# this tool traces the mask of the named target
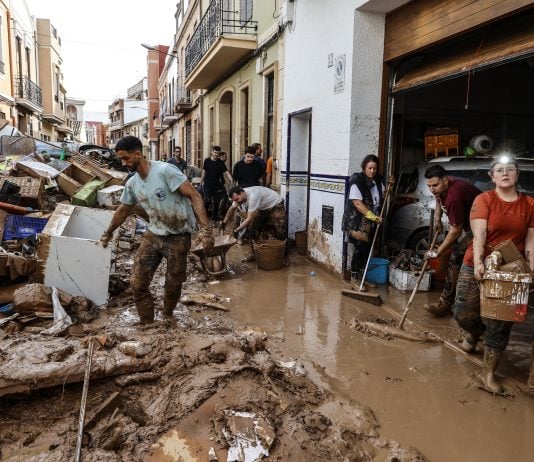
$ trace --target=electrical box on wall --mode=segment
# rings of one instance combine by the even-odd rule
[[[295,1],[291,0],[286,0],[283,4],[281,10],[281,23],[283,24],[290,23],[294,21],[295,7]]]

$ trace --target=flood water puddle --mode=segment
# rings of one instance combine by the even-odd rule
[[[419,344],[400,340],[386,340],[367,336],[349,327],[353,318],[388,318],[385,309],[341,296],[342,281],[303,259],[292,255],[291,265],[286,269],[268,272],[252,269],[240,278],[222,281],[213,288],[218,294],[232,299],[231,315],[270,334],[272,352],[301,358],[309,370],[310,376],[335,393],[369,406],[375,414],[381,426],[381,436],[397,440],[403,445],[416,446],[430,461],[531,461],[534,453],[534,441],[529,430],[534,428],[534,400],[519,394],[512,398],[495,397],[469,386],[470,375],[479,369],[475,364],[440,343]]]

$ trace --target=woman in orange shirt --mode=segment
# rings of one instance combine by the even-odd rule
[[[531,271],[534,271],[534,198],[518,192],[516,187],[519,176],[519,170],[516,160],[508,156],[499,156],[492,162],[489,174],[495,186],[494,190],[483,193],[476,197],[470,213],[470,222],[474,237],[465,254],[463,264],[459,274],[456,299],[453,309],[455,318],[461,327],[468,332],[461,346],[468,353],[474,352],[479,339],[484,333],[484,357],[481,378],[487,390],[497,393],[503,390],[494,374],[502,354],[507,347],[513,323],[480,317],[480,292],[478,284],[485,271],[484,260],[493,247],[510,238],[519,250],[526,258]]]

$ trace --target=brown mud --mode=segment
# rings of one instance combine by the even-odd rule
[[[387,307],[376,307],[341,296],[342,282],[291,252],[287,269],[268,272],[256,270],[253,263],[241,263],[251,247],[235,245],[227,256],[233,270],[222,280],[209,279],[194,268],[196,260],[191,258],[189,275],[183,294],[199,303],[179,304],[172,319],[165,319],[158,310],[155,323],[145,327],[133,326],[137,318],[130,289],[113,296],[106,311],[86,326],[93,333],[108,336],[116,349],[137,351],[136,345],[145,345],[142,361],[150,361],[150,367],[140,372],[90,381],[85,434],[82,456],[83,461],[186,461],[227,460],[228,453],[269,452],[264,460],[301,461],[420,461],[482,460],[527,462],[533,459],[534,443],[529,432],[534,425],[534,402],[507,380],[508,396],[495,397],[478,389],[471,379],[479,367],[441,342],[415,343],[389,336],[370,336],[353,328],[355,320],[395,326],[407,296],[396,291],[380,291]],[[65,385],[4,397],[0,400],[0,461],[73,461],[82,383]],[[452,343],[461,341],[461,333],[452,320],[428,320],[421,305],[436,295],[418,294],[405,330],[432,331]],[[513,339],[501,370],[520,381],[525,379],[531,358],[524,351],[525,326],[519,326],[520,342]],[[64,363],[70,356],[81,353],[78,339],[68,339],[69,348],[43,348],[56,363]],[[115,281],[127,281],[133,262],[133,251],[121,252]],[[157,308],[163,307],[163,264],[151,285]],[[21,333],[8,340],[19,345],[41,336]],[[9,356],[8,343],[0,342],[0,368]],[[226,307],[227,311],[206,306],[211,302]],[[423,329],[412,329],[411,320],[420,322]],[[95,351],[96,361],[108,351]]]
[[[277,349],[279,343],[252,323],[240,321],[233,313],[238,302],[231,293],[217,298],[231,313],[200,304],[178,305],[172,318],[164,318],[158,310],[155,323],[143,327],[133,325],[137,319],[131,290],[127,289],[111,298],[108,309],[102,312],[99,318],[84,326],[84,331],[107,338],[105,350],[95,349],[93,363],[109,362],[108,357],[115,355],[117,363],[128,357],[150,364],[141,371],[110,377],[92,378],[89,389],[82,454],[83,461],[183,461],[228,460],[257,460],[269,460],[424,461],[423,454],[407,445],[400,445],[392,438],[384,438],[379,430],[379,424],[372,410],[347,395],[333,393],[313,378],[314,372]],[[62,385],[2,397],[0,404],[0,461],[73,461],[82,385],[81,375],[76,384],[66,379]],[[16,368],[16,354],[25,357],[19,368],[21,376],[35,364],[49,364],[52,370],[69,376],[69,361],[85,359],[85,350],[79,339],[44,338],[34,331],[30,333],[19,332],[0,342],[0,368],[7,365]],[[208,280],[204,274],[192,269],[183,293],[195,294],[216,291],[228,282],[241,283],[241,272],[252,267],[237,263],[232,278],[222,282]],[[133,252],[120,253],[115,280],[126,281],[133,265]],[[157,307],[163,307],[163,264],[151,285]],[[42,348],[35,348],[36,342],[42,342]]]

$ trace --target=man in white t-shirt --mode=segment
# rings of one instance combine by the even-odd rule
[[[246,217],[233,231],[238,234],[244,229],[250,226],[256,238],[270,225],[274,230],[275,237],[281,240],[285,240],[287,236],[286,227],[286,214],[283,199],[274,191],[268,188],[261,186],[255,186],[244,188],[239,186],[235,186],[229,190],[228,196],[233,202],[220,226],[224,229],[231,219],[238,207],[245,207],[247,211]]]

